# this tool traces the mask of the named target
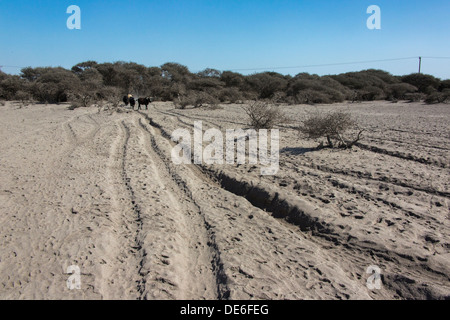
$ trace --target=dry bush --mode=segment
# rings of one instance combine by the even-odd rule
[[[350,148],[360,140],[363,130],[358,130],[358,133],[353,138],[349,140],[344,137],[345,133],[352,129],[357,129],[358,127],[356,122],[348,112],[336,111],[327,114],[317,113],[310,116],[298,127],[299,132],[310,139],[315,139],[326,138],[327,145],[324,145],[322,141],[318,148],[326,147],[333,148],[333,147],[346,148]]]
[[[422,93],[406,93],[403,98],[409,102],[420,102],[420,101],[425,99],[426,97],[426,95]]]
[[[242,107],[248,116],[250,121],[249,124],[252,128],[257,129],[272,129],[275,125],[279,125],[287,122],[287,118],[280,109],[267,101],[256,101]]]
[[[448,89],[447,89],[443,91],[445,92],[434,92],[430,94],[426,97],[425,102],[428,104],[447,103],[450,102],[450,90]]]
[[[175,101],[174,99],[176,109],[185,109],[189,106],[194,106],[195,104],[196,99],[196,95],[190,92],[187,94],[178,95],[178,97]]]
[[[217,108],[219,101],[215,96],[206,92],[197,92],[196,95],[194,107],[199,108],[207,106],[211,108]]]
[[[243,100],[243,96],[242,92],[240,92],[239,88],[233,87],[229,87],[231,88],[225,88],[220,90],[218,96],[218,100],[219,98],[220,102],[227,103],[236,103]]]
[[[194,108],[208,107],[213,109],[218,107],[219,100],[212,95],[206,92],[198,91],[189,91],[187,94],[179,96],[178,100],[175,106],[178,109],[185,109],[189,106],[192,106]]]
[[[15,99],[19,101],[20,102],[22,107],[23,107],[31,102],[32,98],[30,93],[20,90],[18,91],[17,91],[15,95]]]

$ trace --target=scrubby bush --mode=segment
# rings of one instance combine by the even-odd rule
[[[200,91],[190,91],[186,94],[181,96],[176,102],[176,108],[181,109],[185,109],[189,106],[196,108],[204,107],[205,106],[216,107],[220,101],[212,95],[206,92]]]
[[[32,83],[29,86],[29,91],[36,100],[43,103],[54,103],[67,102],[69,96],[78,90],[81,84],[81,80],[72,72],[60,67],[55,68],[35,68],[37,69],[28,68],[22,69],[21,77],[30,81],[30,79],[34,79]]]
[[[215,96],[208,93],[206,92],[200,91],[195,93],[194,106],[196,108],[204,107],[205,106],[216,107],[219,102],[219,101]]]
[[[443,82],[442,80],[439,88],[439,92],[440,90],[441,92],[447,89],[450,89],[450,80],[443,80]]]
[[[294,97],[295,102],[301,104],[327,104],[332,102],[332,100],[325,93],[320,91],[320,90],[309,89],[306,89],[299,91]]]
[[[227,88],[223,88],[218,94],[218,98],[220,102],[229,103],[237,103],[243,100],[243,95],[241,91],[238,88],[234,87],[231,87]]]
[[[19,101],[23,104],[21,105],[25,105],[28,103],[32,100],[31,94],[30,93],[25,91],[20,90],[16,92],[14,99]]]
[[[410,84],[418,88],[419,92],[429,94],[431,93],[430,90],[438,90],[440,86],[440,79],[434,77],[430,75],[415,73],[416,74],[412,74],[405,76],[401,77],[402,82]]]
[[[220,77],[221,81],[225,83],[226,87],[232,87],[243,88],[245,82],[245,78],[246,77],[241,74],[229,71],[224,71],[221,75]]]
[[[103,86],[98,90],[97,95],[98,100],[102,100],[111,103],[116,103],[118,104],[122,102],[122,96],[123,98],[122,92],[119,88],[110,86]]]
[[[418,88],[410,84],[406,83],[398,83],[394,84],[390,84],[388,87],[388,92],[387,92],[389,100],[402,100],[406,99],[406,95],[416,93],[418,90]]]
[[[181,82],[187,84],[191,79],[193,75],[192,74],[187,67],[180,64],[171,62],[172,63],[167,63],[161,66],[161,70],[162,72],[161,76],[165,79],[166,79],[172,82]]]
[[[175,101],[174,99],[175,108],[178,109],[185,109],[189,106],[193,106],[195,102],[195,98],[193,94],[189,93],[191,94],[180,95]]]
[[[191,80],[187,85],[188,90],[207,91],[211,91],[211,89],[213,89],[220,90],[224,85],[224,83],[217,78],[209,77],[211,78],[200,78]]]
[[[287,119],[283,112],[279,108],[275,106],[271,103],[267,101],[263,101],[259,100],[249,104],[242,107],[244,111],[245,111],[249,118],[249,124],[252,128],[257,129],[271,129],[275,126],[285,123]]]
[[[79,87],[72,90],[69,96],[69,100],[73,102],[77,102],[83,107],[88,107],[94,103],[99,99],[100,92],[102,87],[102,83],[98,81],[94,80],[87,80],[80,83]]]
[[[319,147],[327,147],[331,148],[335,147],[346,148],[350,148],[360,140],[363,131],[361,129],[352,140],[347,140],[344,136],[349,130],[357,128],[357,123],[351,116],[349,113],[338,111],[337,111],[326,114],[317,113],[310,116],[298,127],[298,131],[307,138],[312,139],[317,139],[326,138],[326,145],[322,141]]]
[[[21,91],[25,88],[26,84],[20,77],[16,76],[14,76],[6,75],[0,82],[0,94],[1,94],[0,98],[7,100],[15,100],[17,92]]]
[[[434,92],[430,94],[426,97],[425,101],[427,104],[446,103],[450,102],[450,90],[448,89],[447,89],[442,92]]]
[[[425,99],[426,97],[426,95],[422,93],[406,93],[403,98],[409,102],[419,102]]]
[[[295,103],[306,104],[326,103],[341,102],[345,100],[349,94],[349,90],[337,81],[332,78],[327,76],[321,77],[317,75],[312,75],[301,73],[290,80],[287,89],[287,96],[291,97]]]
[[[285,76],[274,72],[265,72],[251,75],[246,78],[246,86],[247,90],[255,93],[259,99],[271,99],[276,92],[285,91],[287,86],[288,82]]]
[[[400,82],[399,79],[384,71],[379,70],[370,69],[358,72],[352,72],[331,76],[330,77],[337,81],[347,88],[352,93],[346,97],[351,97],[351,101],[368,101],[379,100],[389,98],[389,86]]]

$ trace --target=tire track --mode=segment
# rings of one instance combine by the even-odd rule
[[[145,286],[146,282],[144,277],[145,273],[143,269],[145,254],[143,251],[143,247],[142,232],[143,226],[142,215],[140,206],[136,202],[136,197],[135,192],[132,187],[130,183],[131,178],[129,177],[127,169],[129,158],[129,152],[130,130],[123,120],[121,123],[122,130],[125,132],[125,137],[123,145],[122,152],[121,172],[123,183],[128,191],[128,197],[131,202],[131,210],[133,214],[132,216],[135,224],[135,228],[134,244],[136,245],[131,248],[135,249],[136,255],[139,263],[139,267],[138,272],[141,278],[137,284],[137,289],[140,295],[139,299],[142,299],[142,296],[145,291]]]
[[[422,216],[405,207],[398,203],[388,199],[389,194],[384,194],[385,198],[378,193],[375,196],[374,192],[370,192],[364,187],[364,183],[357,181],[352,181],[346,176],[332,178],[328,176],[329,172],[325,171],[321,171],[320,182],[322,185],[325,181],[330,187],[337,188],[345,192],[350,195],[358,195],[367,201],[372,201],[376,203],[380,203],[390,208],[401,210],[408,218],[414,218],[422,221],[427,219],[436,220],[433,216]],[[388,183],[381,183],[377,179],[372,182],[374,185],[374,190],[380,191],[380,187],[384,190],[391,190],[388,186],[387,188]],[[409,197],[413,195],[413,192],[409,188],[396,185],[398,189],[402,188],[402,193],[398,190],[393,195],[401,194]],[[303,172],[313,177],[317,177],[317,173],[310,167],[305,166]],[[313,195],[313,197],[325,203],[329,203],[328,199]],[[298,195],[314,194],[315,193],[312,191],[303,190],[308,193],[297,191]],[[434,198],[434,195],[430,196]]]
[[[421,147],[423,148],[441,150],[446,151],[450,151],[450,148],[448,148],[441,146],[431,145],[427,145],[410,141],[407,142],[396,139],[390,138],[381,138],[373,136],[368,136],[367,138],[373,141],[378,142],[390,142],[397,143],[397,144],[409,147],[413,146],[417,147]]]
[[[379,154],[387,155],[405,160],[416,162],[418,163],[431,165],[436,166],[442,168],[447,168],[448,164],[437,161],[434,161],[427,159],[415,156],[411,154],[405,154],[397,151],[393,151],[381,148],[378,147],[357,142],[355,145],[362,149],[370,151]]]
[[[140,299],[216,299],[224,298],[227,292],[220,274],[220,267],[215,263],[219,254],[214,248],[214,240],[208,237],[207,225],[198,229],[200,213],[198,207],[178,189],[164,163],[153,150],[150,138],[151,134],[137,117],[118,121],[120,133],[113,148],[109,176],[113,189],[115,209],[114,218],[116,225],[126,224],[120,235],[115,236],[121,247],[116,248],[116,256],[126,260],[122,265],[106,275],[110,283],[112,277],[118,278],[115,282],[136,283],[130,297]],[[126,257],[129,252],[133,252],[133,257]],[[117,273],[117,269],[123,269],[121,273]]]
[[[159,148],[155,138],[158,133],[140,117],[138,121],[143,134],[144,139],[143,143],[147,148],[147,154],[158,163],[159,172],[164,178],[160,180],[165,182],[166,187],[172,188],[172,194],[181,193],[176,201],[172,195],[171,199],[171,203],[180,203],[180,197],[185,199],[184,206],[188,205],[188,214],[184,214],[185,219],[183,229],[189,230],[189,240],[190,260],[194,259],[191,265],[187,279],[191,284],[196,282],[195,275],[198,266],[204,264],[208,261],[207,269],[210,270],[207,275],[202,275],[202,279],[209,279],[207,284],[203,285],[207,288],[211,288],[211,282],[214,282],[214,299],[226,299],[229,295],[229,290],[226,285],[227,279],[223,269],[223,264],[221,260],[221,253],[216,243],[214,234],[211,232],[212,226],[206,221],[204,212],[200,205],[196,202],[192,193],[187,185],[174,169],[173,170]],[[174,186],[169,186],[173,183],[167,183],[167,181],[173,181]]]
[[[208,123],[213,127],[220,127],[218,128],[222,129],[222,126],[219,124],[214,123],[209,120],[204,119],[206,118],[187,116],[189,115],[182,115],[175,112],[163,111],[159,109],[156,107],[154,107],[155,110],[162,114],[168,115],[169,116],[176,117],[178,122],[190,127],[194,126],[193,125],[193,123],[184,122],[186,121],[180,119],[180,117],[183,117],[194,121],[199,120],[204,121],[202,122]]]
[[[113,267],[109,270],[105,265],[102,269],[102,273],[105,279],[103,286],[103,290],[107,299],[111,296],[116,299],[115,295],[120,296],[123,298],[141,299],[145,286],[144,271],[142,268],[144,256],[141,237],[142,227],[142,219],[139,206],[135,204],[133,188],[131,188],[126,168],[130,136],[130,131],[123,120],[119,120],[115,123],[118,128],[118,134],[111,148],[110,157],[107,174],[107,180],[110,187],[109,191],[111,199],[112,207],[111,217],[115,226],[115,230],[113,230],[114,246],[108,251],[111,258]],[[133,284],[130,289],[130,284]]]
[[[394,179],[384,176],[379,178],[373,177],[368,173],[356,171],[341,169],[332,168],[322,165],[301,163],[300,165],[304,167],[321,171],[327,173],[331,173],[340,175],[345,176],[349,176],[360,179],[362,178],[367,180],[380,182],[400,187],[407,188],[426,193],[430,195],[435,195],[447,198],[450,198],[450,192],[435,190],[428,188],[417,186],[412,185],[394,178]]]

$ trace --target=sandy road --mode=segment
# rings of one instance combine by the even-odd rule
[[[0,232],[2,240],[0,251],[0,299],[313,299],[353,299],[390,298],[397,296],[391,289],[367,290],[365,268],[374,263],[374,257],[350,247],[338,247],[262,210],[243,197],[227,190],[199,167],[173,165],[170,156],[172,144],[150,120],[154,115],[160,125],[169,120],[174,127],[185,125],[175,118],[151,108],[149,113],[128,112],[118,113],[99,112],[94,108],[69,111],[62,106],[31,106],[21,109],[9,104],[2,109],[1,128]],[[82,290],[69,290],[65,284],[69,276],[66,271],[69,265],[80,266]]]

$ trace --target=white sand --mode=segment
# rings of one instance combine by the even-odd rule
[[[194,120],[203,120],[204,129],[215,127],[222,130],[248,127],[239,105],[225,105],[219,110],[176,110],[171,103],[153,103],[149,111],[113,113],[92,108],[69,111],[65,105],[31,105],[21,108],[12,102],[0,107],[0,299],[370,299],[441,298],[450,296],[450,212],[449,162],[450,156],[450,108],[446,105],[433,105],[377,102],[328,106],[282,106],[291,119],[298,119],[315,108],[326,110],[339,109],[351,111],[367,131],[360,145],[349,151],[309,150],[317,143],[300,139],[289,124],[280,128],[281,141],[280,170],[276,176],[260,177],[259,168],[248,165],[177,166],[172,163],[170,154],[173,144],[165,136],[178,128],[192,129]],[[381,290],[368,290],[366,269],[372,264],[381,268],[383,284]],[[78,265],[81,271],[81,290],[68,290],[67,266]]]

